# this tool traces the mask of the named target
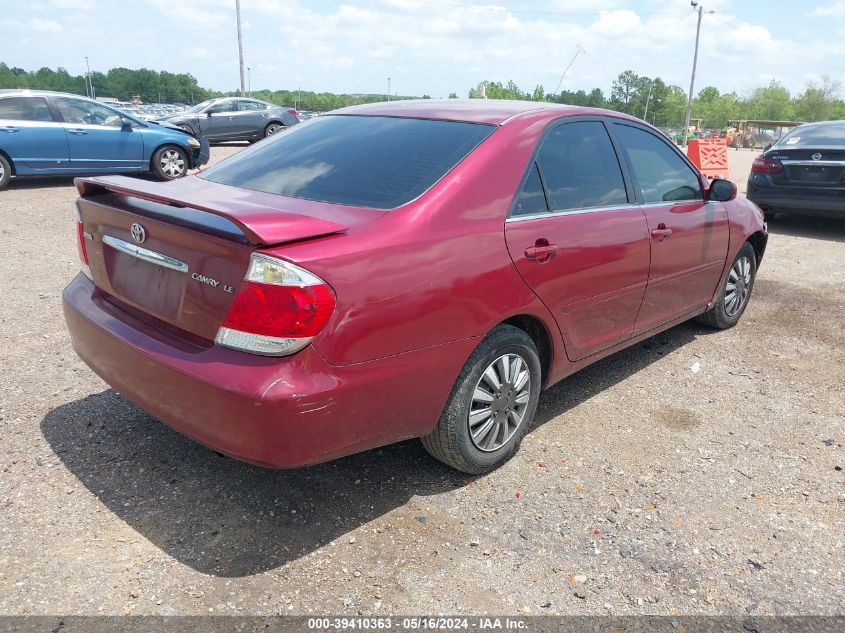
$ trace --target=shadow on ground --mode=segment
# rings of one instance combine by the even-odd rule
[[[834,218],[822,218],[794,216],[779,214],[768,222],[768,229],[771,234],[776,234],[840,242],[845,242],[845,210],[842,219]]]
[[[234,578],[263,572],[310,553],[330,541],[407,503],[415,495],[436,495],[466,484],[466,477],[429,457],[415,439],[308,468],[282,471],[259,468],[222,457],[184,437],[140,411],[111,389],[55,408],[42,420],[42,433],[62,462],[102,503],[144,537],[171,556],[203,573]],[[684,345],[708,330],[686,323],[610,357],[557,384],[543,395],[537,415],[538,424],[543,424]]]

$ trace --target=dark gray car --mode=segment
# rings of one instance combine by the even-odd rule
[[[158,119],[191,131],[194,135],[204,137],[210,141],[255,140],[267,137],[299,123],[298,113],[294,109],[249,98],[217,98],[204,101],[180,113]]]

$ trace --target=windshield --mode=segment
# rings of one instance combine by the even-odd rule
[[[824,123],[796,127],[777,142],[776,147],[782,148],[795,147],[832,146],[845,146],[845,123]]]
[[[205,101],[204,101],[193,106],[185,110],[185,112],[196,113],[200,112],[210,105],[216,100],[210,99]]]
[[[325,202],[381,209],[395,208],[412,200],[422,194],[454,167],[495,130],[495,126],[461,122],[387,117],[328,115],[312,120],[241,152],[202,173],[200,177],[219,183],[259,191]]]

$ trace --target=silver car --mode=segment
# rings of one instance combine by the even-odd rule
[[[265,138],[294,125],[299,123],[298,112],[293,109],[249,98],[217,98],[205,101],[179,113],[161,117],[157,119],[178,126],[210,141],[255,140]]]

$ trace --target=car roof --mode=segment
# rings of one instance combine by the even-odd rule
[[[612,115],[630,119],[634,118],[620,113],[601,109],[540,102],[505,100],[471,99],[422,99],[420,100],[400,100],[360,105],[338,109],[329,114],[435,119],[497,125],[503,124],[510,119],[527,113],[544,114],[551,118],[589,114]]]
[[[84,95],[55,91],[31,89],[0,89],[0,97],[15,95],[24,96],[55,96],[70,97],[95,101]],[[97,103],[105,103],[103,102],[97,101]]]

